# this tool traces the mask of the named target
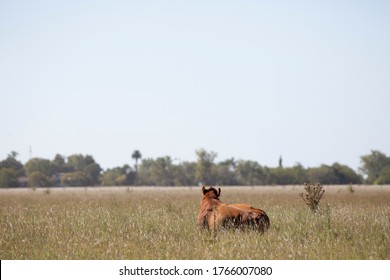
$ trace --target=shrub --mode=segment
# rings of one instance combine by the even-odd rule
[[[309,208],[314,212],[318,211],[318,206],[321,199],[325,191],[323,187],[320,183],[304,183],[305,187],[304,188],[306,192],[306,194],[301,193],[299,194],[300,196]]]

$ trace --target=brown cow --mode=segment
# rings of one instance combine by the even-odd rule
[[[212,187],[207,188],[203,185],[202,190],[202,199],[198,217],[198,224],[204,227],[214,230],[220,227],[226,227],[231,226],[235,228],[240,228],[247,227],[263,232],[270,227],[270,220],[266,213],[262,210],[251,206],[247,204],[228,204],[222,203],[219,199],[221,192],[220,188],[216,189]]]

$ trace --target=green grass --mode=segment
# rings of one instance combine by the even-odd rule
[[[246,202],[265,210],[271,219],[271,229],[264,235],[252,231],[220,230],[214,237],[209,231],[199,229],[196,222],[201,195],[200,188],[83,188],[51,189],[49,193],[45,189],[29,190],[0,190],[0,259],[262,259],[390,259],[390,187],[364,186],[354,186],[354,193],[349,192],[348,187],[332,186],[327,188],[320,205],[320,211],[316,215],[309,210],[298,195],[303,190],[302,186],[289,187],[222,188],[221,201],[228,203]]]

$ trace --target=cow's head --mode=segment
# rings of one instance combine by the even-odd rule
[[[213,198],[217,198],[219,197],[221,193],[221,189],[219,187],[217,191],[217,189],[211,186],[207,188],[208,187],[204,186],[202,188],[202,193],[203,197],[208,196],[206,197]]]

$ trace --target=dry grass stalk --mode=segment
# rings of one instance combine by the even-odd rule
[[[302,193],[299,194],[300,196],[309,208],[314,212],[318,211],[319,203],[325,191],[323,187],[320,183],[304,183],[305,187],[304,188],[306,192],[306,194]]]
[[[217,233],[217,218],[218,210],[215,204],[213,207],[213,225],[212,232],[213,240],[216,241]]]

